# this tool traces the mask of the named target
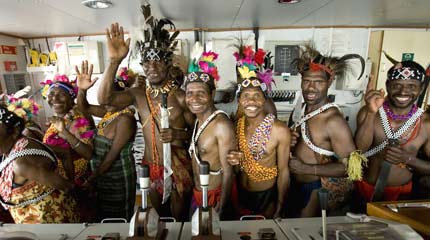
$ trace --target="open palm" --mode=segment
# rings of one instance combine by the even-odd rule
[[[96,82],[98,78],[96,78],[93,80],[91,80],[91,78],[93,70],[93,65],[91,64],[88,68],[88,61],[82,61],[81,68],[80,72],[77,66],[75,66],[75,69],[77,77],[77,85],[79,89],[86,90],[93,86],[95,82]]]
[[[129,49],[130,42],[130,38],[128,38],[125,42],[124,37],[124,32],[122,27],[120,27],[118,23],[116,23],[111,25],[110,32],[109,29],[106,29],[107,46],[108,50],[109,58],[113,60],[120,61],[126,57],[128,53]]]

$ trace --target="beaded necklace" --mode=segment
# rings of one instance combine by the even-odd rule
[[[160,158],[158,153],[158,149],[156,143],[156,137],[155,133],[156,123],[156,119],[159,119],[160,108],[155,107],[151,98],[151,93],[154,93],[154,99],[160,93],[158,92],[165,93],[166,93],[170,95],[170,93],[177,89],[177,85],[171,80],[169,80],[162,88],[153,90],[148,83],[146,90],[146,96],[148,103],[149,108],[151,117],[151,139],[152,155],[152,159],[153,163],[160,165]]]
[[[307,126],[306,121],[307,121],[313,117],[329,109],[334,107],[339,108],[335,103],[328,103],[317,109],[305,115],[305,113],[306,105],[303,106],[301,115],[301,119],[294,124],[294,129],[299,126],[301,127],[301,134],[302,138],[305,143],[312,151],[321,155],[328,156],[334,156],[335,152],[323,149],[313,144],[308,135],[307,130]]]
[[[363,154],[365,157],[369,157],[374,155],[382,151],[388,144],[388,140],[386,139],[390,138],[399,139],[420,117],[423,113],[424,111],[420,108],[418,108],[416,112],[401,126],[399,127],[397,131],[393,133],[392,128],[388,119],[388,117],[383,107],[379,107],[379,114],[382,126],[383,126],[384,132],[387,138],[381,143]]]
[[[253,156],[256,161],[260,161],[261,160],[264,153],[265,153],[267,144],[271,133],[273,124],[275,117],[273,114],[268,114],[258,126],[255,130],[255,131],[250,140],[248,144],[250,148],[250,150]]]
[[[205,120],[199,128],[197,128],[199,120],[196,118],[192,136],[190,146],[188,150],[190,156],[194,156],[194,158],[196,161],[199,166],[200,164],[200,160],[198,154],[198,150],[197,146],[198,142],[200,136],[212,120],[219,114],[223,114],[227,116],[228,118],[228,114],[221,110],[216,110]],[[214,171],[210,170],[210,175],[219,175],[223,172],[221,167],[218,171]]]
[[[240,166],[245,172],[251,180],[257,182],[266,181],[275,178],[278,174],[277,167],[267,167],[263,166],[255,160],[255,156],[252,153],[247,142],[245,132],[245,123],[246,117],[244,116],[238,120],[237,127],[237,132],[239,144],[239,150],[244,153],[244,158],[240,162]]]
[[[412,117],[412,116],[418,109],[417,105],[415,104],[414,104],[408,113],[403,115],[396,114],[392,112],[387,101],[386,100],[383,104],[383,108],[388,118],[395,121],[400,120],[404,121],[407,120]]]
[[[325,111],[330,108],[334,107],[339,108],[336,103],[328,103],[317,109],[307,114],[305,114],[306,106],[306,104],[303,106],[301,114],[301,119],[294,123],[292,129],[294,129],[313,117]]]
[[[163,86],[159,88],[154,88],[149,84],[146,85],[146,89],[152,94],[154,94],[154,98],[158,96],[159,93],[168,93],[172,90],[177,88],[178,87],[176,82],[172,80],[168,80],[166,84]]]
[[[104,136],[104,128],[106,127],[116,119],[119,115],[128,113],[133,114],[132,111],[131,112],[129,108],[127,108],[113,113],[111,112],[106,112],[106,113],[102,119],[100,121],[97,126],[97,130],[98,135],[103,136]]]

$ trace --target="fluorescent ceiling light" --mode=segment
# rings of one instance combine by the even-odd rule
[[[279,3],[284,4],[294,4],[299,2],[302,0],[278,0]]]
[[[108,8],[112,6],[112,2],[109,0],[83,0],[81,3],[86,6],[90,8],[97,9],[101,9]]]

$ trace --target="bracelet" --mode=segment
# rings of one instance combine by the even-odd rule
[[[414,158],[411,156],[409,156],[407,160],[406,159],[405,164],[407,164]]]
[[[78,141],[73,147],[72,145],[72,149],[75,149],[79,147],[81,143],[82,142],[78,140]]]

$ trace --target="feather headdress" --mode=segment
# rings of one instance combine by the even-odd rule
[[[6,101],[7,109],[26,121],[30,121],[34,115],[37,115],[39,111],[40,107],[33,99],[27,98],[19,98],[15,97],[16,94],[10,96],[6,96]]]
[[[359,77],[356,79],[360,79],[364,72],[365,62],[363,58],[357,54],[347,54],[341,57],[323,56],[321,53],[311,46],[306,46],[303,50],[302,48],[301,56],[293,61],[292,65],[296,67],[301,74],[307,71],[324,71],[328,77],[328,79],[334,79],[335,76],[344,76],[347,70],[349,65],[348,60],[355,59],[360,60],[361,66],[361,71]]]
[[[143,41],[139,39],[136,43],[137,50],[141,55],[142,63],[146,61],[163,61],[167,62],[171,60],[171,56],[178,42],[175,40],[179,33],[176,28],[173,22],[167,18],[157,19],[152,15],[151,11],[150,4],[142,4],[141,7],[141,11],[144,17],[145,29],[143,32]],[[173,34],[171,36],[169,30],[174,30]]]
[[[270,52],[267,52],[259,48],[255,53],[251,45],[242,45],[241,41],[237,47],[237,51],[233,54],[236,59],[237,65],[236,63],[237,70],[240,76],[242,81],[239,80],[237,94],[244,88],[249,87],[260,87],[262,91],[266,94],[272,91],[272,83],[274,83],[273,76],[271,60],[272,57]]]
[[[207,52],[203,52],[203,48],[198,41],[194,46],[191,52],[190,57],[191,55],[190,63],[188,69],[188,75],[185,84],[186,85],[192,82],[201,82],[207,84],[210,90],[217,88],[215,82],[219,80],[218,69],[214,62],[218,57],[217,53],[211,51]]]

